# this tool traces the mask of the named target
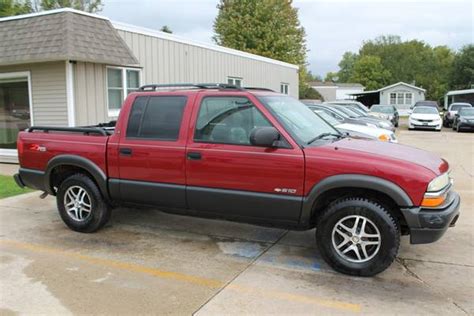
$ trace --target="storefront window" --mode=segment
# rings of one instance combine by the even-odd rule
[[[18,132],[25,129],[30,126],[30,107],[29,100],[28,77],[9,77],[4,74],[0,74],[0,149],[16,149],[16,143]]]

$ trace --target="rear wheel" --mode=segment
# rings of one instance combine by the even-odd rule
[[[95,232],[106,224],[110,217],[111,211],[109,207],[103,198],[96,184],[87,176],[83,174],[74,174],[63,181],[60,185],[57,194],[57,205],[60,216],[66,225],[71,229],[79,232],[88,233]]]
[[[365,198],[345,198],[333,202],[319,218],[316,233],[317,244],[323,258],[335,270],[345,274],[360,276],[372,276],[381,272],[391,265],[397,254],[400,242],[400,230],[397,222],[387,209],[376,202]]]

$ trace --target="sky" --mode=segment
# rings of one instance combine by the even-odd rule
[[[396,1],[384,0],[294,0],[293,5],[298,8],[300,21],[305,30],[308,50],[307,59],[311,72],[324,77],[328,71],[338,71],[338,64],[344,52],[348,51],[357,52],[363,41],[372,39],[380,35],[391,34],[400,35],[403,40],[419,39],[433,46],[444,45],[456,50],[467,44],[474,43],[474,0],[400,0]],[[112,20],[155,29],[168,25],[176,35],[206,43],[212,43],[213,29],[213,22],[217,14],[217,0],[103,0],[104,8],[100,14],[108,17]]]

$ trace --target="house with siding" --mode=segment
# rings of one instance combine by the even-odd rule
[[[153,83],[193,83],[204,82],[229,83],[241,86],[256,86],[270,89],[298,97],[298,66],[256,55],[215,45],[198,42],[170,34],[122,23],[114,22],[105,17],[67,8],[0,19],[0,161],[17,162],[16,138],[19,131],[33,125],[72,126],[91,125],[116,119],[120,111],[121,105],[127,94],[136,90],[142,85]]]
[[[364,104],[369,107],[375,104],[379,104],[394,105],[400,114],[406,115],[411,106],[415,104],[416,102],[425,100],[425,96],[426,90],[422,88],[403,82],[399,82],[376,90],[359,92],[350,94],[351,98],[363,103]]]

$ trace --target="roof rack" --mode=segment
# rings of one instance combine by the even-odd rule
[[[191,83],[177,83],[175,84],[150,84],[139,87],[139,91],[155,91],[161,89],[178,88],[187,89],[191,88],[192,89],[218,89],[222,90],[226,89],[233,90],[244,90],[236,85],[227,84],[223,83],[199,83],[195,84]]]
[[[268,88],[254,87],[245,87],[242,89],[249,90],[258,90],[267,91],[276,92],[273,90]]]

